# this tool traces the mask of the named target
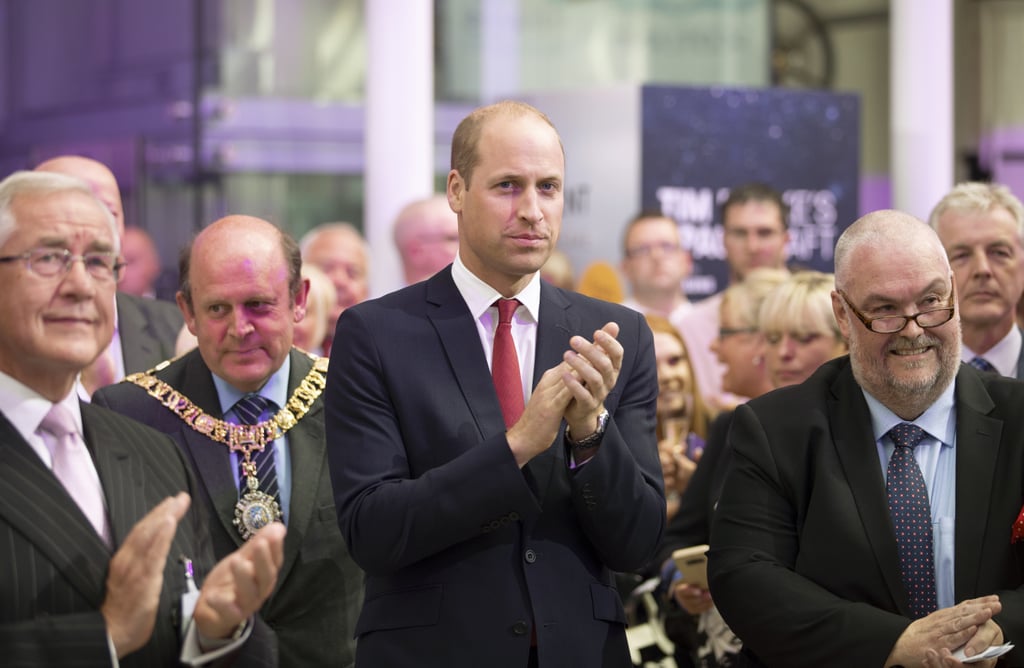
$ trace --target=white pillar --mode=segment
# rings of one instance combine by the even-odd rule
[[[371,294],[375,297],[401,287],[403,283],[401,267],[393,242],[391,229],[394,218],[403,206],[411,200],[428,196],[433,190],[434,125],[433,72],[433,3],[429,0],[374,0],[365,3],[367,36],[367,64],[365,118],[365,145],[364,228],[371,251]]]
[[[924,219],[931,209],[952,186],[954,177],[953,114],[953,51],[952,0],[892,0],[890,4],[891,98],[891,165],[894,207]]]
[[[520,0],[480,0],[480,99],[484,105],[503,99],[517,97],[520,92],[520,43],[521,37],[520,14]]]

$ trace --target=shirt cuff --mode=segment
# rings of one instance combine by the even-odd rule
[[[240,633],[236,633],[233,637],[225,639],[213,639],[201,638],[194,622],[189,624],[181,649],[180,660],[184,665],[193,666],[203,666],[237,650],[251,636],[254,624],[251,616],[246,622]]]

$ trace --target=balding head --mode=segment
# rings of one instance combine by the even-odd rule
[[[119,188],[115,177],[111,170],[104,164],[93,159],[74,155],[64,155],[49,159],[36,166],[35,171],[59,173],[69,175],[80,179],[88,183],[96,195],[104,204],[114,217],[117,225],[119,237],[123,238],[125,226],[124,222],[123,205]]]
[[[884,210],[863,216],[844,232],[837,243],[835,256],[837,289],[832,294],[832,307],[838,325],[849,345],[853,376],[862,388],[904,420],[913,420],[935,402],[952,382],[959,366],[961,333],[952,274],[945,252],[934,231],[920,220],[900,211]]]
[[[189,277],[198,252],[206,253],[214,261],[223,244],[234,249],[246,247],[250,241],[262,243],[266,239],[273,239],[280,245],[281,255],[287,269],[286,279],[290,297],[294,300],[302,286],[301,268],[302,260],[298,245],[293,238],[268,221],[251,216],[241,215],[230,215],[216,221],[205,228],[196,236],[191,244],[182,250],[179,260],[179,291],[191,308],[192,294],[192,282]]]
[[[448,202],[446,195],[435,195],[428,198],[415,201],[405,206],[396,218],[393,229],[394,241],[401,258],[406,283],[411,284],[428,278],[452,262],[458,250],[458,219]]]
[[[920,256],[926,254],[948,273],[949,265],[944,248],[934,231],[922,221],[909,214],[895,210],[879,210],[863,216],[846,229],[837,242],[834,255],[835,263],[836,285],[842,290],[856,276],[862,273],[858,259],[863,253],[898,256],[908,253]]]
[[[294,240],[267,221],[252,217],[235,215],[219,219],[198,234],[189,249],[182,254],[181,281],[178,302],[190,331],[196,336],[201,357],[211,371],[241,392],[257,391],[283,364],[293,343],[294,325],[304,317],[308,285],[301,277],[301,258]]]
[[[315,265],[328,275],[335,287],[337,294],[337,302],[331,316],[330,329],[333,333],[334,322],[343,310],[366,299],[368,295],[368,254],[365,242],[361,234],[352,224],[343,222],[319,224],[304,235],[300,243],[303,260]]]

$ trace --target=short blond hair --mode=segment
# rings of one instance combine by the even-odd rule
[[[834,315],[831,302],[831,295],[835,281],[833,274],[807,270],[796,273],[769,293],[761,306],[759,314],[759,327],[764,334],[772,333],[825,334],[842,341],[842,335]]]
[[[489,121],[499,116],[512,117],[532,116],[544,122],[558,135],[557,130],[547,115],[529,104],[513,100],[504,100],[493,104],[475,109],[460,122],[453,134],[451,152],[451,169],[457,171],[465,183],[467,189],[470,185],[472,173],[479,161],[478,146],[482,131]],[[559,136],[558,138],[564,157],[564,147]]]

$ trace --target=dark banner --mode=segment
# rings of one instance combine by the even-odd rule
[[[694,257],[694,274],[685,287],[695,299],[722,290],[729,280],[723,251],[720,207],[731,187],[758,180],[779,190],[790,207],[788,256],[791,267],[833,271],[832,249],[839,234],[858,217],[859,131],[859,101],[856,95],[782,89],[683,88],[646,86],[642,90],[642,138],[641,195],[643,208],[659,210],[679,223],[682,243]]]

